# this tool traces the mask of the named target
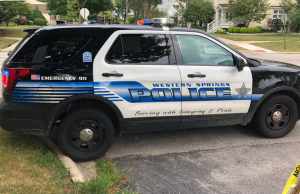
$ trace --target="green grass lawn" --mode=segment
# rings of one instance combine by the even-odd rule
[[[235,35],[221,34],[213,33],[210,35],[216,36],[214,37],[219,37],[224,38],[235,41],[282,41],[284,40],[284,36],[282,35],[246,35]],[[300,35],[288,35],[287,37],[286,35],[286,40],[293,41],[300,41]]]
[[[267,42],[263,43],[252,43],[252,45],[260,47],[271,50],[278,52],[300,52],[300,42],[287,42],[286,45],[286,51],[284,48],[284,43],[282,42]]]
[[[8,30],[6,34],[3,36],[8,37],[18,37],[22,38],[26,36],[26,34],[28,33],[19,31],[22,29],[29,28],[38,27],[38,26],[22,25],[18,25],[20,26],[15,26],[9,27],[1,26],[0,29],[6,29]]]
[[[18,40],[12,39],[0,38],[0,49],[3,49],[8,47],[8,45],[11,45],[17,42],[18,42]]]
[[[8,132],[0,128],[0,193],[16,193],[14,194],[23,193],[60,193],[110,193],[136,193],[126,189],[119,189],[122,182],[127,181],[127,175],[115,169],[114,165],[112,162],[102,158],[96,160],[97,177],[92,181],[81,183],[72,183],[69,176],[69,172],[64,166],[58,158],[41,140],[34,136]]]

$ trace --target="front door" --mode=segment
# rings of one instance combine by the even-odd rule
[[[193,33],[179,33],[171,32],[176,52],[176,56],[182,80],[182,121],[181,128],[202,127],[206,126],[229,125],[239,123],[244,117],[248,111],[251,102],[252,86],[252,76],[249,67],[245,67],[242,71],[238,71],[235,65],[236,58],[240,56],[229,48],[215,40],[203,34]]]
[[[222,10],[219,10],[218,13],[219,20],[221,20],[222,16]]]
[[[124,30],[115,32],[102,47],[95,59],[93,70],[94,74],[94,85],[95,93],[112,101],[120,110],[126,121],[126,130],[130,132],[137,131],[163,130],[172,129],[178,129],[180,124],[181,99],[175,99],[173,96],[172,88],[176,88],[180,89],[181,80],[179,70],[176,64],[175,59],[174,52],[170,35],[164,32],[144,31],[133,32]]]

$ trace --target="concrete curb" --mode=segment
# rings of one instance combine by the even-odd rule
[[[53,141],[46,137],[40,137],[57,155],[58,157],[62,162],[66,168],[70,170],[71,178],[73,182],[82,182],[87,181],[87,180],[79,169],[76,163],[68,157],[63,154],[59,148]]]

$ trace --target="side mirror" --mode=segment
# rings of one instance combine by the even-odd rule
[[[236,64],[238,71],[242,71],[244,66],[248,65],[246,64],[248,63],[245,63],[244,59],[240,58],[237,59],[237,64]]]
[[[7,55],[10,56],[11,55],[13,51],[8,51]]]

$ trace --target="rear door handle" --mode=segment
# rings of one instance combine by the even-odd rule
[[[102,76],[105,77],[115,76],[116,77],[121,77],[124,75],[121,73],[103,73]]]
[[[188,74],[189,79],[190,78],[199,77],[206,77],[206,75],[204,74]]]

